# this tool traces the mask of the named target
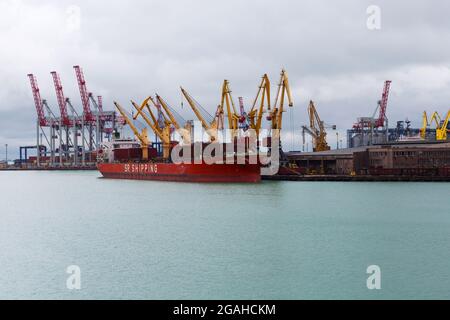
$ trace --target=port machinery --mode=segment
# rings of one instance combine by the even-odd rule
[[[209,114],[195,99],[189,92],[180,86],[181,93],[188,103],[199,122],[208,135],[210,143],[219,142],[219,131],[227,128],[231,133],[231,142],[238,138],[245,137],[245,132],[252,128],[258,136],[262,128],[263,113],[268,112],[267,120],[270,124],[271,133],[276,132],[274,135],[279,139],[279,130],[281,130],[283,113],[286,112],[284,103],[287,99],[289,107],[293,107],[293,102],[287,72],[282,69],[275,102],[271,104],[270,87],[270,82],[266,73],[262,78],[256,97],[250,110],[246,113],[244,105],[243,98],[239,97],[239,110],[237,110],[228,79],[223,81],[220,102],[214,115]],[[171,134],[175,129],[179,133],[183,145],[191,145],[192,121],[186,121],[162,98],[157,93],[154,99],[151,95],[143,101],[140,105],[135,102],[131,101],[136,113],[130,116],[127,112],[118,102],[114,102],[117,110],[130,128],[140,145],[141,161],[150,161],[149,151],[157,144],[150,141],[148,128],[154,133],[156,140],[161,141],[162,153],[158,150],[158,156],[166,161],[169,159],[170,149],[179,142],[171,140]],[[140,116],[145,122],[143,129],[137,127],[134,122]],[[151,106],[155,108],[157,115],[152,110]],[[225,115],[229,121],[224,121]]]
[[[386,113],[392,80],[385,80],[382,95],[372,116],[370,117],[362,117],[358,118],[356,123],[354,123],[352,129],[347,130],[347,142],[349,148],[359,146],[366,146],[379,143],[384,143],[389,141],[389,133],[390,135]]]
[[[305,134],[308,133],[312,137],[313,143],[313,152],[317,152],[326,151],[330,150],[330,147],[327,142],[326,138],[327,134],[326,129],[329,128],[336,130],[336,125],[326,125],[324,121],[322,121],[319,115],[315,106],[314,102],[311,100],[308,107],[308,112],[310,124],[309,126],[302,126],[303,147],[305,144]]]
[[[94,97],[93,93],[88,90],[81,66],[73,66],[75,73],[81,98],[82,114],[78,113],[69,98],[65,97],[60,77],[56,71],[52,71],[51,74],[55,90],[57,103],[59,108],[59,116],[55,115],[49,105],[47,99],[42,99],[36,76],[32,73],[28,74],[37,115],[36,134],[36,150],[38,150],[36,157],[36,163],[38,167],[45,164],[51,167],[73,166],[74,167],[92,165],[96,162],[97,151],[101,149],[101,143],[106,140],[110,141],[115,133],[120,131],[124,123],[124,118],[116,116],[116,112],[103,110],[103,100],[101,96]],[[91,110],[91,103],[95,110]]]
[[[436,110],[429,119],[425,110],[423,113],[423,118],[422,116],[423,122],[422,127],[420,130],[420,138],[423,140],[433,140],[433,137],[437,141],[447,141],[447,134],[450,130],[449,126],[450,118],[450,109],[447,113],[446,118],[442,119]],[[436,125],[434,129],[430,128],[432,124]]]

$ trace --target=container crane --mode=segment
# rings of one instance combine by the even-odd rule
[[[198,119],[201,123],[203,128],[210,137],[210,141],[213,142],[218,139],[218,117],[213,117],[204,110],[199,103],[195,101],[191,95],[184,89],[180,86],[182,93],[188,102],[188,103]],[[217,115],[224,111],[219,105],[216,112],[216,116]],[[205,119],[200,110],[201,110],[209,116],[209,122]]]
[[[84,116],[86,122],[95,122],[95,118],[90,108],[89,95],[89,93],[87,89],[86,83],[83,72],[80,66],[76,66],[72,67],[74,68],[76,75],[80,93],[83,109]]]
[[[50,122],[52,122],[45,116],[44,107],[40,93],[40,91],[39,86],[38,86],[36,77],[32,74],[28,74],[28,78],[29,78],[32,90],[34,100],[36,109],[37,112],[39,125],[42,127],[46,127],[50,126]]]
[[[283,68],[280,75],[280,80],[278,85],[278,89],[274,104],[271,110],[270,104],[268,110],[270,111],[267,120],[271,122],[271,129],[280,131],[282,128],[282,120],[283,112],[285,112],[284,107],[285,95],[288,99],[288,103],[289,107],[293,107],[293,101],[287,73]]]
[[[73,131],[73,137],[72,139],[74,155],[74,163],[77,163],[78,143],[78,128],[82,126],[76,118],[76,113],[68,98],[65,98],[61,81],[59,75],[56,71],[51,72],[53,80],[58,103],[60,111],[61,120],[61,124],[64,128],[65,134],[65,147],[66,159],[69,158],[70,139],[69,130],[72,129]],[[68,104],[71,109],[72,113],[72,120],[69,117],[67,108]],[[60,148],[62,148],[62,132],[60,132]],[[62,157],[60,157],[60,164],[62,164]]]
[[[50,148],[51,162],[52,166],[54,164],[56,147],[55,142],[57,138],[56,132],[60,127],[60,122],[53,113],[48,105],[46,100],[41,98],[40,91],[38,86],[36,77],[32,74],[28,74],[31,86],[36,109],[38,118],[37,123],[37,160],[38,166],[40,162],[41,150],[41,142],[39,138],[39,129],[42,132]],[[43,130],[44,126],[50,128],[50,141]]]
[[[69,118],[67,110],[67,104],[63,91],[63,89],[59,75],[56,71],[51,72],[51,73],[53,80],[54,83],[57,100],[59,106],[62,124],[62,125],[67,126],[67,127],[72,125],[72,121]]]
[[[150,127],[162,142],[163,148],[163,159],[169,159],[170,155],[171,142],[170,137],[170,123],[163,127],[165,128],[160,128],[157,119],[152,112],[148,104],[149,100],[151,100],[151,97],[146,98],[141,105],[142,106],[138,106],[134,101],[131,101],[132,105],[133,105],[137,112],[135,118],[140,115]],[[147,107],[150,113],[151,119],[143,112],[144,107]]]
[[[321,120],[313,101],[310,101],[308,108],[309,122],[310,122],[309,127],[303,125],[303,144],[305,141],[305,132],[312,136],[313,140],[313,151],[317,152],[330,150],[330,146],[328,144],[326,140],[327,133],[326,132],[326,127],[323,121]],[[331,128],[336,129],[335,125],[331,126]]]
[[[258,138],[262,125],[262,121],[263,115],[267,108],[269,111],[271,108],[270,85],[270,81],[267,75],[268,74],[264,74],[261,81],[260,85],[259,85],[257,94],[255,98],[251,109],[248,114],[249,124],[251,129],[255,130],[256,135]],[[257,105],[259,100],[259,106]]]
[[[144,128],[140,134],[139,130],[135,127],[132,120],[130,120],[126,113],[120,105],[116,102],[114,102],[114,104],[121,115],[126,122],[132,130],[134,134],[138,139],[140,141],[142,152],[142,159],[145,161],[149,160],[148,159],[148,148],[150,143],[149,141],[147,128]]]
[[[81,67],[77,65],[73,67],[75,71],[80,93],[83,108],[83,112],[84,124],[87,125],[89,133],[89,150],[92,151],[94,150],[94,143],[96,148],[98,151],[101,138],[99,111],[96,116],[92,112],[90,106],[90,102],[92,95],[87,89],[85,78]],[[96,127],[95,142],[94,137],[93,129],[94,125]],[[93,99],[95,103],[95,98]],[[96,102],[94,105],[96,106]]]

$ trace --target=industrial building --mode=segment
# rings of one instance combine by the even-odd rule
[[[450,142],[438,142],[434,143],[403,143],[387,144],[327,151],[307,153],[294,152],[286,153],[287,159],[291,168],[297,168],[289,173],[284,170],[283,174],[290,175],[310,175],[359,176],[384,176],[389,175],[404,176],[446,176],[450,177]]]

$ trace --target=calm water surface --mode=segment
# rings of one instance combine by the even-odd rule
[[[327,182],[264,182],[258,185],[234,185],[149,182],[100,179],[98,172],[0,172],[0,298],[63,299],[291,299],[386,299],[450,298],[450,183],[349,183]],[[366,267],[376,264],[382,269],[382,290],[369,291],[366,286]],[[66,267],[77,264],[81,269],[81,290],[70,291],[66,287]]]

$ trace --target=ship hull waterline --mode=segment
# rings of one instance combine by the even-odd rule
[[[205,164],[184,164],[162,163],[100,163],[96,166],[104,178],[115,179],[144,180],[183,182],[228,183],[257,183],[261,181],[260,165],[254,164],[213,164],[209,165]]]

